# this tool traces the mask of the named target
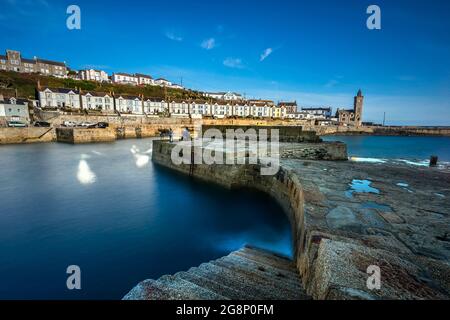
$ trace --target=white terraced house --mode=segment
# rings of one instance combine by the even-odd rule
[[[116,104],[116,110],[121,113],[143,114],[143,107],[141,97],[135,96],[120,95],[115,98]]]
[[[191,107],[190,107],[192,116],[193,115],[195,115],[196,118],[200,118],[204,116],[208,116],[211,115],[211,105],[206,101],[196,101],[191,103]]]
[[[330,107],[303,107],[302,106],[301,111],[311,115],[313,117],[312,118],[316,119],[323,120],[331,118],[332,114],[332,108]]]
[[[254,117],[270,117],[272,116],[271,111],[271,106],[261,103],[253,103],[251,106],[251,115]]]
[[[178,84],[172,84],[171,83],[170,88],[177,89],[184,89],[184,87]]]
[[[138,81],[138,85],[154,85],[154,81],[152,77],[148,75],[142,74],[136,74],[133,76],[137,77]]]
[[[185,117],[189,117],[190,111],[190,104],[187,102],[183,100],[178,100],[180,101],[172,101],[170,104],[170,108],[169,110],[171,115],[174,116]]]
[[[83,80],[93,81],[100,82],[110,82],[108,75],[105,71],[99,70],[89,69],[85,69],[87,70],[83,70],[79,71],[80,78]]]
[[[281,105],[276,105],[278,106],[273,106],[271,109],[271,116],[274,118],[282,119],[286,118],[287,112],[287,110],[285,106]]]
[[[96,110],[106,112],[114,112],[114,100],[112,95],[106,93],[90,92],[82,93],[81,98],[82,96],[82,105],[83,109]]]
[[[231,104],[230,103],[226,104],[220,104],[216,103],[212,105],[212,112],[211,110],[212,115],[218,118],[222,118],[230,116],[232,116],[233,110],[233,108]]]
[[[28,104],[28,100],[24,99],[19,99],[12,97],[5,100],[0,93],[0,126],[6,126],[9,121],[19,121],[23,123],[29,123],[30,119]]]
[[[139,78],[134,75],[129,74],[125,73],[114,73],[112,77],[112,80],[114,83],[123,84],[138,85],[139,83]]]
[[[144,104],[144,112],[147,114],[156,115],[154,114],[162,113],[168,111],[169,105],[168,107],[168,103],[163,100],[159,99],[146,98],[143,102]]]
[[[246,104],[238,104],[234,105],[234,110],[233,114],[239,117],[246,117],[251,116],[252,112],[251,110],[251,106],[250,106],[245,103]]]
[[[79,91],[71,89],[59,88],[45,88],[44,90],[40,90],[38,94],[39,96],[40,106],[43,108],[47,107],[50,108],[63,108],[80,109],[80,98]]]
[[[239,101],[243,100],[243,99],[242,95],[234,92],[206,92],[202,94],[205,96],[220,100],[229,101]]]
[[[168,87],[172,86],[172,83],[169,81],[163,78],[159,78],[154,81],[155,85],[164,86]]]

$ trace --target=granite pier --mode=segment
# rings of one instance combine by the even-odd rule
[[[155,140],[153,150],[153,161],[158,164],[209,182],[216,183],[228,188],[254,188],[270,195],[279,202],[291,221],[294,252],[293,262],[299,274],[299,280],[306,295],[314,299],[448,299],[450,295],[450,241],[449,237],[450,213],[450,172],[436,168],[418,168],[395,164],[368,164],[345,161],[325,161],[321,158],[305,157],[303,153],[288,152],[298,147],[293,143],[280,148],[280,168],[275,176],[262,176],[259,171],[264,164],[224,165],[188,164],[174,165],[171,160],[171,154],[175,144]],[[381,269],[381,288],[374,290],[367,287],[368,271],[372,265]],[[152,293],[142,284],[132,290],[126,298],[137,298],[156,299],[160,297]],[[274,275],[271,282],[274,287],[284,284]],[[318,144],[311,144],[309,148],[316,149]],[[219,290],[214,292],[225,297]],[[336,145],[337,150],[345,151]],[[187,295],[187,299],[196,297]]]

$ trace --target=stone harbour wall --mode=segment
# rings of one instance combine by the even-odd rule
[[[227,188],[252,188],[266,193],[272,196],[282,207],[286,213],[291,223],[291,227],[293,238],[294,256],[303,280],[306,284],[311,281],[310,251],[305,249],[311,246],[311,236],[307,231],[307,222],[304,213],[304,199],[303,190],[297,176],[284,168],[280,168],[279,172],[274,176],[262,176],[260,173],[261,165],[212,165],[200,164],[192,166],[183,164],[181,165],[174,165],[171,159],[171,155],[174,144],[161,141],[153,141],[153,149],[152,160],[156,163],[163,166],[208,182],[218,184]],[[315,292],[307,292],[313,296]],[[318,299],[320,295],[316,295]]]
[[[227,130],[231,130],[235,131],[241,129],[245,134],[249,129],[254,129],[258,135],[259,130],[263,129],[267,130],[268,139],[271,139],[271,134],[272,130],[278,130],[279,138],[279,142],[291,142],[295,143],[308,142],[321,142],[320,138],[315,131],[304,131],[301,126],[286,126],[277,125],[279,126],[271,125],[231,125],[221,124],[217,123],[217,124],[202,125],[202,131],[204,132],[210,129],[218,129],[225,138]]]
[[[88,128],[57,128],[56,130],[57,140],[58,142],[74,144],[94,143],[105,142],[112,142],[116,140],[116,136],[114,130],[107,128],[108,129]]]
[[[221,185],[227,188],[252,188],[269,194],[282,206],[291,223],[294,253],[294,261],[299,271],[301,280],[308,295],[316,299],[448,299],[450,295],[450,288],[447,280],[450,275],[450,268],[448,264],[432,259],[401,252],[386,233],[375,233],[371,235],[354,233],[333,228],[328,218],[324,220],[320,213],[328,201],[341,201],[330,189],[329,199],[324,198],[329,192],[325,189],[334,187],[328,185],[320,186],[301,176],[302,170],[298,167],[289,167],[290,160],[284,160],[277,174],[273,176],[264,176],[260,175],[261,165],[208,165],[204,164],[188,165],[175,165],[170,158],[175,144],[161,141],[153,141],[153,159],[155,163],[202,180]],[[366,269],[370,265],[382,265],[382,277],[383,284],[379,290],[373,291],[367,287],[368,274]],[[337,165],[332,164],[316,172],[325,176],[314,178],[321,180],[328,176],[331,172],[324,171]],[[312,166],[305,160],[295,162],[297,166]],[[346,210],[338,219],[344,223]],[[428,280],[424,278],[424,270],[427,270]],[[325,188],[323,194],[318,188]],[[351,200],[347,205],[352,206]]]
[[[52,142],[56,141],[56,132],[54,128],[46,128],[30,127],[25,128],[0,128],[0,145],[7,144],[20,144],[35,143]]]

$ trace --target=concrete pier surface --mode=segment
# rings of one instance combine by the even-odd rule
[[[291,154],[286,158],[281,151],[280,169],[274,176],[262,176],[259,171],[264,164],[225,165],[187,164],[175,165],[170,158],[175,144],[155,140],[153,148],[153,162],[197,178],[231,188],[251,187],[269,194],[280,203],[291,221],[295,254],[293,261],[302,285],[298,292],[315,299],[450,299],[450,184],[450,172],[439,168],[413,167],[399,164],[379,163],[375,164],[346,161],[324,161],[317,159],[305,158],[303,154]],[[126,296],[135,299],[153,299],[165,297],[141,293]],[[273,276],[265,279],[276,285],[280,280]],[[133,293],[145,290],[144,282]],[[379,270],[379,281],[371,282]],[[183,298],[195,298],[194,294]],[[240,268],[248,268],[243,263]],[[160,283],[174,284],[170,281]]]

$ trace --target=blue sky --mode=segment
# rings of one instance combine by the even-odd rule
[[[375,0],[270,1],[266,0],[180,1],[104,1],[0,0],[0,50],[13,49],[20,50],[24,57],[39,57],[65,61],[74,69],[89,67],[104,69],[108,72],[137,72],[148,73],[155,77],[163,76],[173,81],[194,89],[214,91],[239,91],[249,97],[279,100],[296,100],[302,106],[350,107],[355,93],[360,87],[366,97],[364,120],[381,122],[385,110],[389,124],[450,125],[450,2],[445,0],[397,0],[393,1]],[[81,30],[67,30],[66,25],[66,9],[72,3],[81,8]],[[366,8],[372,4],[381,6],[382,30],[368,30]]]

